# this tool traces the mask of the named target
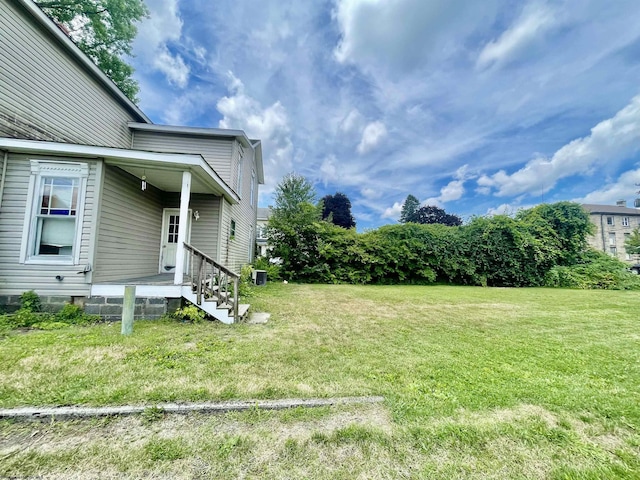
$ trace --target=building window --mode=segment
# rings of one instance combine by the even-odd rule
[[[622,226],[624,227],[628,227],[630,226],[629,217],[623,217],[622,220]]]
[[[614,225],[614,217],[610,216],[608,216],[607,219],[607,225]]]
[[[255,171],[252,171],[251,179],[250,202],[251,206],[254,207],[255,195],[256,176]]]
[[[70,264],[79,263],[79,247],[86,181],[88,174],[88,165],[75,163],[59,163],[31,160],[31,175],[29,195],[31,208],[25,220],[25,229],[27,240],[22,244],[21,261],[29,263],[40,263],[44,262]]]
[[[231,220],[230,225],[230,230],[229,235],[230,239],[234,239],[235,238],[236,230],[236,224],[235,220]]]
[[[631,260],[631,254],[626,251],[627,246],[626,245],[627,242],[630,238],[631,234],[629,233],[624,233],[625,245],[625,259],[627,260]]]
[[[609,251],[611,255],[615,256],[617,255],[616,240],[616,234],[614,233],[609,233]]]

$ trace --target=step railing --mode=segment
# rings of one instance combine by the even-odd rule
[[[184,247],[189,257],[189,266],[190,264],[189,277],[192,291],[196,296],[196,301],[197,305],[201,305],[203,301],[216,301],[217,305],[227,307],[231,307],[230,309],[233,313],[234,322],[238,322],[238,295],[240,275],[223,266],[207,255],[189,244],[185,242]]]

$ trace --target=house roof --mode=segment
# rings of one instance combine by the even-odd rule
[[[250,139],[243,130],[212,128],[166,125],[161,125],[146,123],[128,122],[129,129],[180,135],[186,135],[233,139],[237,140],[245,147],[253,149],[255,154],[258,182],[264,185],[264,176],[261,141],[256,139]]]
[[[612,214],[625,215],[640,215],[640,209],[611,205],[583,204],[582,204],[582,207],[590,213]]]
[[[182,184],[182,171],[191,171],[193,179],[191,191],[195,193],[213,193],[224,196],[230,203],[235,204],[239,203],[239,198],[210,166],[200,154],[189,154],[161,153],[105,147],[5,138],[0,137],[0,149],[14,152],[43,155],[54,155],[71,157],[104,159],[107,164],[115,165],[140,179],[144,175],[149,183],[163,190],[173,192],[180,192]]]
[[[14,0],[28,13],[66,50],[68,54],[105,88],[118,102],[134,116],[139,122],[129,122],[130,129],[146,130],[187,135],[199,135],[235,138],[245,146],[254,149],[258,182],[264,185],[264,175],[261,140],[251,139],[241,130],[155,125],[137,105],[129,99],[105,73],[83,52],[77,46],[58,26],[55,22],[51,19],[31,0]]]
[[[272,213],[272,209],[270,208],[258,208],[257,211],[257,219],[260,220],[267,220],[271,217]]]
[[[76,44],[60,29],[55,22],[51,19],[34,3],[30,0],[14,0],[41,25],[41,27],[46,31],[55,38],[55,39],[68,53],[75,60],[87,71],[123,106],[132,114],[142,122],[152,122],[138,106],[127,97],[105,73],[100,70],[88,56],[78,48]]]

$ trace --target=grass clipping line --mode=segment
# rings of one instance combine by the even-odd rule
[[[305,408],[313,408],[338,405],[369,404],[384,402],[384,396],[368,396],[366,397],[348,397],[304,399],[261,400],[194,403],[165,403],[149,406],[81,407],[77,406],[59,407],[27,407],[11,409],[0,409],[0,419],[31,420],[55,418],[57,419],[131,415],[142,414],[151,409],[159,413],[185,414],[194,412],[203,413],[222,413],[234,411],[244,411],[253,409],[270,410],[280,410],[300,407]]]

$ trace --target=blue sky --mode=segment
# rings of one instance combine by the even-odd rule
[[[240,129],[263,141],[266,184],[261,186],[260,206],[272,204],[272,191],[284,174],[295,170],[314,183],[319,197],[341,191],[349,197],[359,230],[397,221],[402,203],[408,194],[462,216],[508,213],[540,203],[564,200],[609,204],[623,198],[632,203],[640,178],[640,1],[580,0],[555,1],[501,0],[345,0],[294,2],[283,0],[146,0],[151,16],[140,24],[133,51],[141,107],[155,123]]]

